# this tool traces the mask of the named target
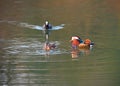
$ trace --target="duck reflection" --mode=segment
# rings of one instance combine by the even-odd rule
[[[79,49],[79,53],[83,55],[89,55],[91,50],[89,49]]]
[[[76,50],[78,49],[74,50],[74,48],[71,52],[71,55],[73,59],[76,59],[80,57],[78,56],[85,55],[89,55],[91,50],[92,49],[82,49]]]
[[[77,50],[72,50],[71,55],[73,59],[74,59],[78,58],[78,54],[79,54]]]

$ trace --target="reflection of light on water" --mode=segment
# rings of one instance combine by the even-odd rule
[[[90,46],[90,48],[88,49],[83,49],[85,48],[77,50],[72,50],[71,55],[73,59],[77,59],[80,55],[89,55],[93,47],[94,46]]]
[[[7,52],[7,54],[18,55],[47,55],[45,54],[53,55],[65,53],[67,52],[63,49],[57,48],[53,50],[51,50],[48,52],[47,52],[43,49],[44,43],[43,41],[43,43],[38,41],[34,39],[31,39],[31,41],[21,41],[18,39],[14,39],[16,40],[11,40],[11,43],[9,47],[4,48]],[[60,45],[60,42],[56,41],[51,42],[49,43],[53,43],[57,46]]]

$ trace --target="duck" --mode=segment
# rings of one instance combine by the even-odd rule
[[[76,50],[77,49],[91,49],[93,47],[94,43],[95,42],[93,42],[88,38],[83,41],[79,36],[73,36],[70,41],[71,41],[72,49]]]
[[[84,43],[81,43],[77,46],[81,49],[89,49],[93,47],[94,43],[95,42],[93,42],[88,38],[84,40]]]
[[[43,47],[43,48],[45,51],[49,51],[55,49],[56,47],[56,46],[53,42],[53,44],[48,43],[50,42],[46,42]]]

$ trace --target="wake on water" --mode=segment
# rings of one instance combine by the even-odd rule
[[[46,55],[47,54],[51,55],[64,54],[68,52],[64,49],[62,49],[58,48],[59,44],[60,46],[60,42],[56,41],[52,41],[49,43],[53,44],[54,43],[57,47],[57,48],[53,49],[55,50],[45,51],[43,48],[43,47],[45,43],[43,42],[36,41],[38,40],[33,38],[29,39],[30,40],[32,41],[22,41],[18,38],[15,38],[15,39],[8,41],[10,42],[10,46],[9,46],[3,49],[7,50],[6,51],[6,54],[11,55]]]
[[[1,20],[0,23],[3,22],[10,24],[15,25],[26,28],[40,30],[44,30],[44,28],[42,26],[29,24],[24,22],[11,21],[5,20]],[[52,26],[52,29],[49,30],[56,30],[63,29],[65,24],[63,24],[56,26]]]
[[[16,39],[10,40],[11,42],[10,41],[11,45],[8,47],[4,48],[7,52],[7,54],[18,55],[18,54],[23,55],[45,55],[46,53],[46,52],[43,48],[43,47],[45,43],[43,43],[33,39],[29,39],[32,41],[20,41],[20,39],[18,38],[14,38]],[[13,25],[14,25],[25,28],[32,29],[40,30],[44,30],[42,26],[29,24],[24,22],[11,21],[5,20],[0,20],[0,23],[4,23],[2,22],[7,23]],[[58,48],[54,50],[50,50],[49,53],[51,55],[66,53],[67,52],[63,49],[60,49]],[[52,26],[52,29],[50,30],[56,30],[63,29],[65,24],[62,24],[58,26]],[[53,41],[55,42],[49,42],[51,43],[55,43],[57,47],[60,43],[57,41]]]

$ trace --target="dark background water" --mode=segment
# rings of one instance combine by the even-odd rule
[[[119,44],[120,40],[120,15],[119,17],[120,12],[119,10],[120,8],[118,0],[86,0],[28,0],[1,0],[0,5],[0,64],[0,85],[3,86],[89,86],[120,86],[120,67],[119,69],[120,60],[119,56],[120,48]],[[45,52],[42,48],[44,44],[44,37],[42,31],[33,30],[26,27],[23,27],[18,24],[22,23],[26,23],[34,25],[43,25],[46,20],[49,20],[52,25],[56,25],[65,24],[64,29],[56,31],[52,31],[50,35],[50,42],[55,43],[58,47],[55,51]],[[72,59],[70,52],[71,52],[70,42],[69,41],[73,35],[79,35],[83,39],[89,38],[96,43],[94,47],[91,51],[81,51],[76,59]],[[20,22],[17,24],[14,22]]]

